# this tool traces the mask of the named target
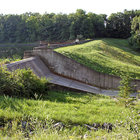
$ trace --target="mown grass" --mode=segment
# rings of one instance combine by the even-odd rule
[[[54,50],[77,61],[78,62],[87,66],[94,70],[98,71],[99,72],[111,74],[120,76],[120,72],[128,72],[128,70],[131,74],[135,74],[136,78],[140,79],[140,53],[136,52],[133,48],[129,46],[128,41],[124,39],[98,39],[100,40],[95,40],[84,44],[71,46],[67,47],[59,48]]]
[[[37,131],[32,135],[31,133],[31,137],[43,139],[43,137],[56,139],[61,136],[62,139],[69,139],[71,135],[71,139],[80,139],[80,137],[86,134],[92,137],[89,137],[90,140],[94,137],[104,137],[106,134],[109,138],[112,135],[117,135],[121,132],[124,137],[127,132],[131,136],[136,134],[130,132],[131,129],[127,130],[125,124],[127,124],[131,115],[135,116],[137,122],[140,118],[137,113],[140,107],[140,102],[136,102],[135,105],[132,105],[133,111],[128,107],[127,107],[121,102],[117,99],[112,99],[109,97],[102,96],[89,94],[79,93],[61,92],[49,91],[48,95],[36,96],[36,100],[32,99],[18,98],[14,98],[7,96],[0,96],[0,118],[3,122],[14,121],[18,121],[23,120],[28,121],[30,117],[32,121],[33,120],[52,122],[61,122],[67,126],[63,131],[57,131],[50,129],[45,130],[39,127]],[[122,125],[120,129],[114,127],[113,131],[110,134],[106,131],[101,129],[95,133],[94,130],[92,133],[84,128],[84,124],[92,125],[94,123],[98,123],[102,124],[106,122],[107,123],[111,123],[115,126],[118,122]],[[11,137],[18,137],[23,136],[22,131],[17,131],[18,129],[11,128],[15,130],[4,130],[0,132],[1,137],[5,138],[4,137],[8,135],[7,131],[12,131]],[[68,128],[69,125],[74,125],[73,129]],[[5,132],[5,135],[2,133]]]

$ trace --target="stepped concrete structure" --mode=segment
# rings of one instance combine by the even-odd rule
[[[24,59],[20,61],[14,63],[8,64],[7,65],[8,70],[12,71],[18,69],[29,68],[39,77],[44,77],[48,79],[49,79],[50,83],[54,83],[53,84],[58,86],[63,87],[70,89],[86,92],[98,94],[102,94],[112,96],[116,96],[118,93],[118,89],[119,83],[121,79],[119,77],[100,73],[93,70],[61,54],[56,52],[52,49],[48,48],[45,46],[38,46],[40,47],[35,47],[34,50],[24,52]],[[136,85],[134,89],[136,91],[140,90],[140,80],[133,80],[131,85]],[[132,95],[136,97],[136,93]]]

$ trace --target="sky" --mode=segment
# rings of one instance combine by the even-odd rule
[[[76,12],[76,9],[82,9],[86,11],[87,12],[92,12],[98,14],[106,14],[109,16],[111,13],[122,12],[125,10],[123,9],[132,10],[140,10],[140,0],[1,0],[0,5],[0,14],[20,14],[28,12],[37,12],[41,14],[44,14],[45,12],[49,13],[53,12],[54,13],[65,13],[67,14]]]

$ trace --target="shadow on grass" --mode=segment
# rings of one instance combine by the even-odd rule
[[[60,91],[54,90],[52,91],[48,91],[48,95],[44,95],[38,96],[38,98],[34,99],[36,98],[31,98],[29,99],[21,97],[13,97],[2,95],[4,96],[0,95],[0,108],[2,109],[11,108],[9,109],[15,111],[19,111],[20,112],[23,108],[23,103],[28,106],[30,106],[33,104],[28,101],[29,100],[30,100],[34,101],[34,105],[38,105],[38,101],[49,101],[54,102],[69,103],[73,103],[71,104],[77,103],[75,104],[80,103],[85,104],[89,102],[94,99],[94,100],[98,100],[100,98],[107,98],[107,97],[102,95],[98,95],[87,93],[74,92],[68,91]]]
[[[77,61],[77,62],[87,66],[88,67],[98,72],[105,73],[110,75],[114,75],[119,76],[121,72],[125,72],[125,69],[121,68],[121,65],[120,67],[116,67],[115,69],[112,67],[107,66],[103,65],[98,62],[94,61],[83,55],[81,55],[77,53],[69,53],[68,52],[67,57],[73,58],[72,59]],[[118,41],[114,39],[115,40],[114,42],[110,41],[108,40],[110,39],[105,39],[103,40],[106,45],[107,43],[107,46],[114,46],[111,48],[113,49],[109,49],[109,47],[105,48],[106,53],[110,54],[109,55],[109,56],[114,57],[118,60],[126,63],[135,64],[136,66],[140,66],[139,62],[137,62],[137,61],[133,59],[127,58],[128,56],[122,53],[118,52],[114,49],[112,48],[115,47],[113,48],[118,48],[124,50],[126,52],[128,52],[132,54],[135,54],[136,52],[131,51],[131,49],[128,50],[127,47],[122,46],[121,48],[120,45],[116,43]],[[104,61],[104,62],[109,60],[105,60],[104,54],[100,53],[100,60]],[[132,71],[130,72],[136,75],[136,77],[140,77],[140,73],[137,71],[132,72]],[[126,43],[125,41],[124,44]],[[101,49],[103,49],[102,47]],[[133,55],[132,56],[133,58]]]
[[[51,102],[56,102],[71,103],[80,103],[85,104],[89,102],[90,102],[91,99],[99,100],[97,99],[102,98],[108,98],[102,95],[93,94],[87,93],[74,92],[64,91],[50,91],[48,94],[48,96],[46,96],[46,100],[53,101]],[[79,99],[83,98],[82,99],[82,100]]]
[[[128,44],[127,44],[126,40],[123,39],[122,39],[120,43],[120,40],[116,39],[103,39],[103,40],[107,45],[115,47],[121,49],[126,52],[130,53],[134,55],[140,56],[140,51],[139,52],[136,50],[140,50],[138,48],[137,49],[132,47]],[[123,41],[124,40],[124,44],[123,42],[122,44]],[[123,46],[121,45],[123,44]]]

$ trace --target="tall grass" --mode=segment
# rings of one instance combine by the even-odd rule
[[[91,124],[91,126],[94,122],[97,123],[102,123],[107,122],[114,123],[117,121],[116,120],[125,122],[127,117],[131,113],[129,109],[124,106],[120,104],[115,100],[111,99],[108,97],[102,97],[94,96],[90,94],[79,94],[55,92],[50,91],[47,95],[42,95],[43,100],[23,99],[13,98],[5,96],[0,96],[0,118],[15,119],[13,118],[24,117],[22,118],[29,116],[34,118],[38,118],[42,120],[48,119],[49,120],[53,120],[57,122],[61,121],[62,122],[66,124]],[[139,103],[136,107],[137,110],[138,108],[140,104]],[[134,113],[135,115],[135,110]],[[122,114],[123,111],[123,116]]]
[[[109,97],[99,96],[90,94],[78,93],[77,94],[68,92],[61,92],[49,91],[48,95],[45,95],[40,98],[36,98],[36,100],[30,99],[16,98],[12,98],[8,96],[0,96],[0,120],[4,122],[5,126],[0,131],[0,137],[4,138],[25,139],[23,138],[40,139],[84,139],[87,135],[87,139],[98,139],[96,138],[103,139],[103,138],[110,139],[114,138],[121,139],[127,139],[125,138],[135,139],[140,135],[135,132],[135,126],[140,123],[139,121],[140,119],[138,113],[140,106],[140,102],[136,100],[136,101],[129,105],[131,107],[126,107],[123,103],[118,100],[120,99],[112,99]],[[113,124],[113,131],[109,133],[107,130],[99,129],[96,131],[93,130],[89,131],[83,124],[87,124],[92,126],[93,123],[98,123],[102,124],[106,122],[106,123],[110,123],[109,122]],[[61,129],[56,129],[53,127],[56,122],[61,122],[66,126]],[[27,126],[25,129],[22,122],[27,122]],[[130,127],[130,123],[132,128],[132,131]],[[138,126],[138,131],[140,128],[140,126]]]

